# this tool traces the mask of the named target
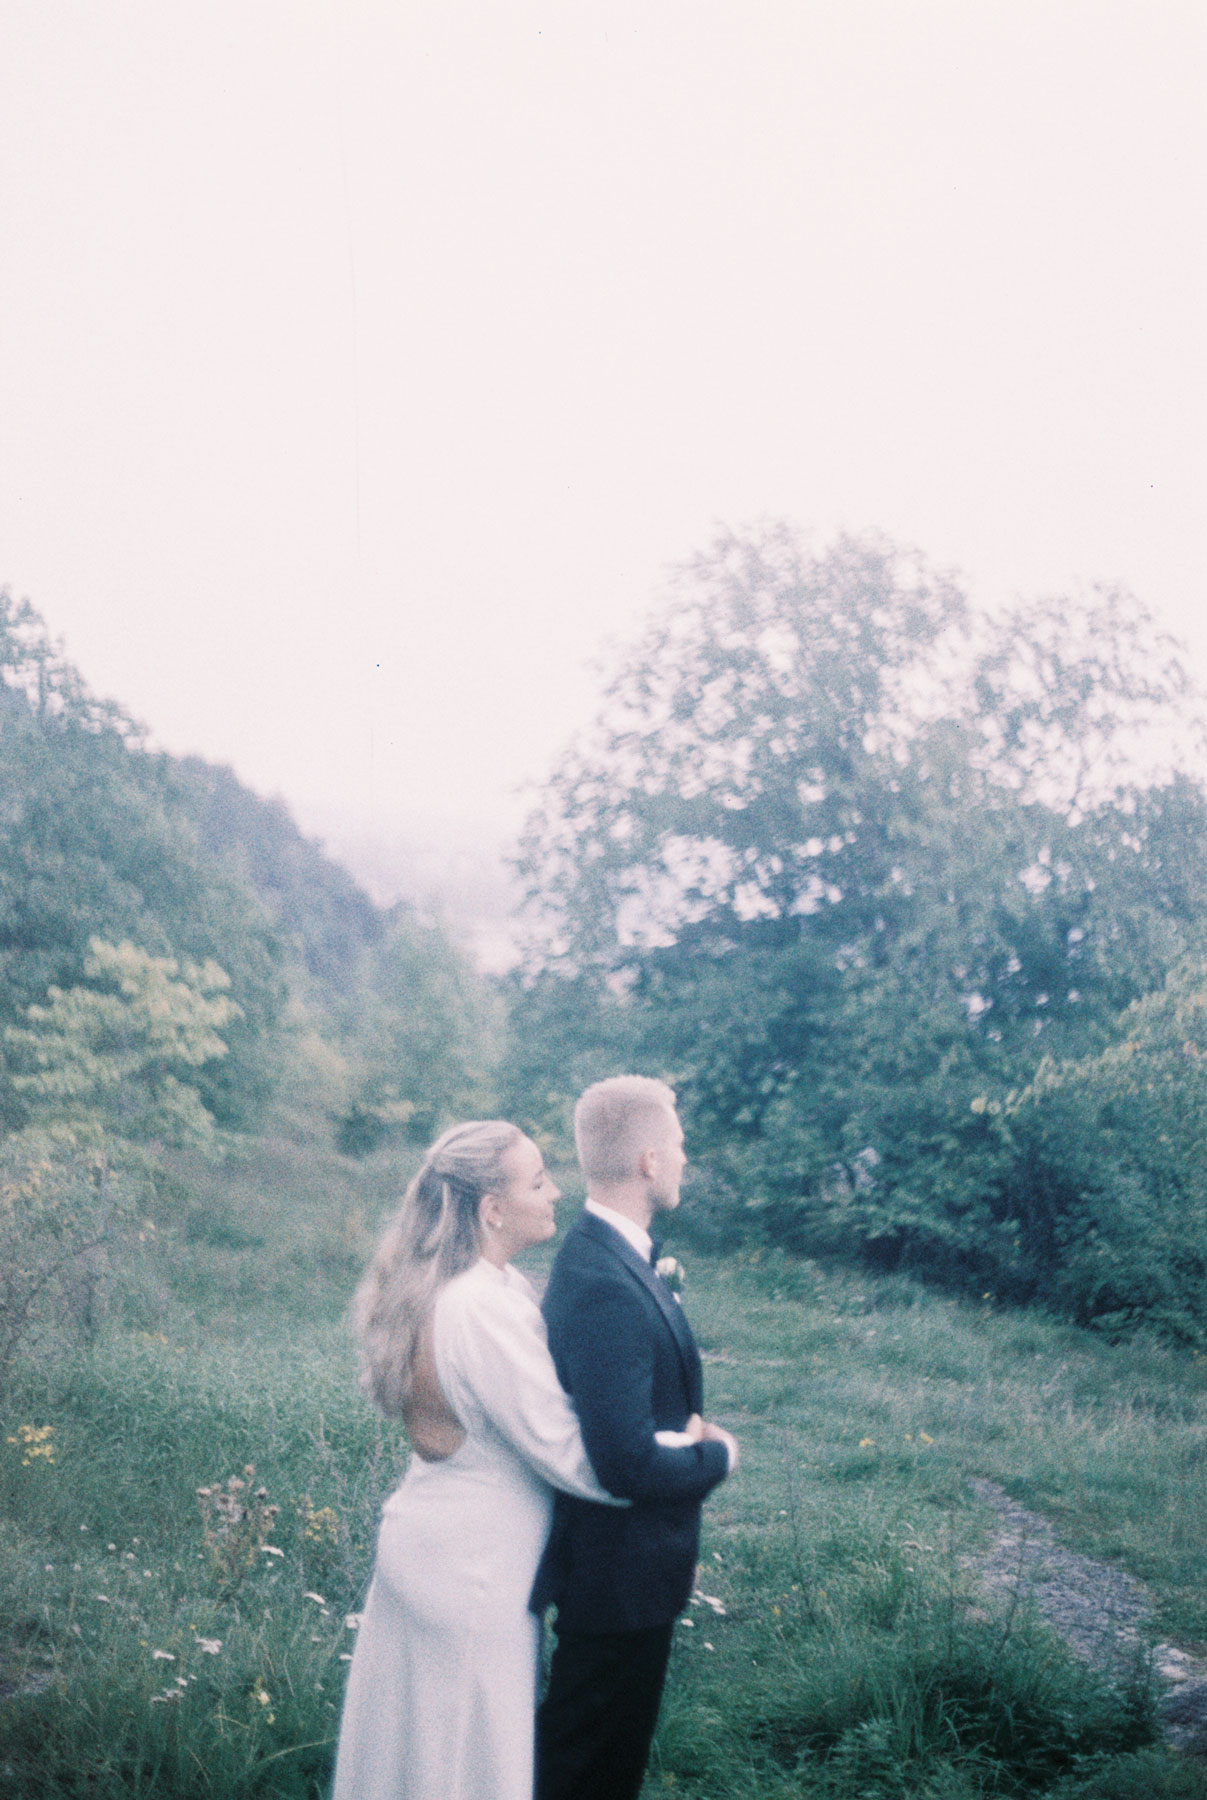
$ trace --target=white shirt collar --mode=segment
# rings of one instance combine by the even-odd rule
[[[651,1235],[634,1221],[588,1197],[585,1203],[585,1209],[620,1233],[644,1261],[649,1262],[652,1244]]]

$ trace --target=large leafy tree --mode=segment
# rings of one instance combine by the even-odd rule
[[[958,584],[879,540],[844,540],[814,556],[783,526],[721,540],[683,571],[664,609],[618,666],[597,724],[554,774],[522,845],[532,927],[514,1030],[531,1047],[535,1025],[558,1050],[546,1069],[528,1048],[531,1080],[548,1088],[592,1072],[599,1050],[676,1078],[692,1111],[696,1140],[730,1157],[783,1236],[808,1226],[824,1195],[856,1188],[886,1215],[927,1214],[957,1243],[998,1152],[968,1133],[970,1100],[1025,1085],[1042,1057],[1096,1054],[1110,1040],[1120,1009],[1160,984],[1167,969],[1201,938],[1207,809],[1194,767],[1193,696],[1176,654],[1133,599],[1115,590],[1029,604],[994,622],[975,617]],[[888,1259],[903,1240],[895,1228],[883,1234]]]
[[[683,572],[672,599],[610,682],[598,728],[561,765],[525,835],[522,863],[536,920],[538,962],[554,956],[609,972],[633,963],[644,950],[690,938],[720,948],[752,934],[789,942],[805,916],[827,917],[835,899],[866,913],[884,879],[884,834],[900,781],[891,750],[911,705],[909,678],[966,610],[955,584],[881,543],[843,540],[823,557],[809,558],[785,526],[747,538],[727,536]]]
[[[517,1049],[528,1066],[538,1062],[540,1044],[560,1044],[559,1011],[568,1002],[579,1034],[579,1055],[557,1054],[547,1070],[531,1067],[532,1085],[550,1092],[599,1071],[600,1055],[581,1039],[588,1025],[599,1053],[691,1080],[697,1124],[751,1132],[780,1088],[825,1054],[835,973],[874,924],[891,876],[887,830],[898,809],[901,772],[890,752],[912,703],[908,675],[961,622],[966,604],[953,583],[882,543],[844,540],[820,558],[809,556],[786,526],[743,538],[727,535],[682,571],[668,602],[610,681],[599,723],[561,764],[526,832],[521,851],[531,929],[525,977],[512,1012]]]
[[[1023,914],[1041,894],[1068,893],[1075,863],[1144,861],[1157,818],[1172,806],[1183,829],[1195,802],[1184,783],[1162,801],[1153,792],[1174,775],[1151,752],[1184,716],[1186,674],[1141,609],[1118,592],[1022,607],[990,629],[974,619],[956,583],[880,541],[843,540],[823,555],[809,557],[784,525],[742,539],[728,534],[682,572],[668,602],[610,680],[599,722],[553,774],[521,845],[531,919],[530,968],[588,968],[612,976],[648,965],[649,953],[674,945],[722,952],[739,942],[788,943],[806,933],[854,956],[872,933],[890,943],[947,884],[954,905],[977,885],[968,878],[994,839],[1016,887],[1008,903]]]

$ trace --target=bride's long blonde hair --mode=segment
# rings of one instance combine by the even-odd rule
[[[503,1120],[466,1122],[448,1129],[428,1150],[423,1164],[409,1185],[398,1213],[389,1223],[353,1300],[352,1317],[360,1348],[362,1386],[383,1412],[394,1417],[401,1414],[410,1396],[415,1351],[420,1330],[440,1287],[472,1265],[480,1254],[479,1204],[484,1195],[506,1184],[505,1156],[523,1137],[517,1127]]]

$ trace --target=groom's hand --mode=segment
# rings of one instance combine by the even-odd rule
[[[736,1439],[721,1427],[712,1423],[703,1423],[700,1436],[703,1441],[714,1441],[722,1443],[726,1448],[728,1459],[728,1474],[732,1475],[737,1469],[739,1461],[739,1451]]]

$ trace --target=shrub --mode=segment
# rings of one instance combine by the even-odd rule
[[[126,1232],[134,1217],[138,1188],[131,1175],[116,1165],[112,1151],[100,1137],[88,1146],[70,1132],[25,1131],[0,1141],[0,1394],[4,1391],[20,1351],[53,1328],[92,1337],[102,1318],[109,1248]]]
[[[723,1153],[710,1179],[715,1206],[688,1210],[685,1222],[712,1243],[736,1243],[751,1235],[800,1253],[854,1259],[879,1272],[900,1270],[966,1292],[1046,1305],[1081,1324],[1117,1335],[1146,1327],[1175,1342],[1202,1346],[1207,1334],[1207,967],[1194,958],[1175,968],[1161,991],[1131,1005],[1119,1020],[1115,1041],[1092,1057],[1043,1061],[1030,1083],[1015,1093],[969,1092],[969,1069],[952,1071],[950,1093],[898,1091],[881,1104],[854,1111],[846,1129],[853,1153],[823,1164],[814,1128],[799,1101],[786,1097],[769,1112],[762,1140],[741,1154]]]

